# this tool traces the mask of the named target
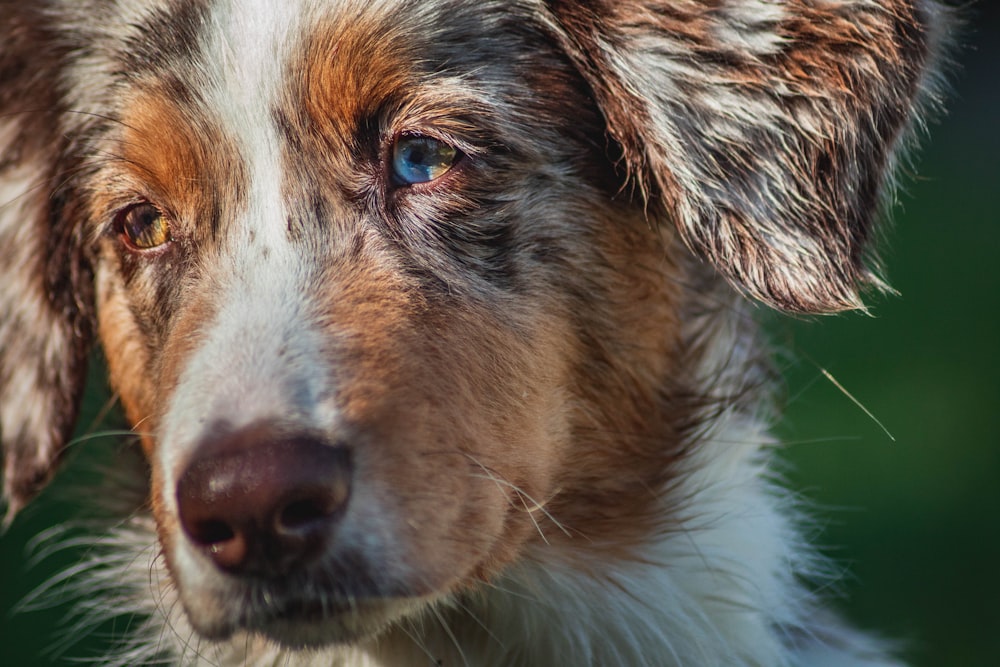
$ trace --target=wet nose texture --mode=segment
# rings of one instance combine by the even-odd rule
[[[308,434],[295,433],[265,425],[257,425],[222,435],[200,445],[177,483],[177,498],[181,525],[187,535],[220,569],[234,574],[265,577],[280,577],[315,560],[330,541],[350,496],[351,460],[349,449]]]

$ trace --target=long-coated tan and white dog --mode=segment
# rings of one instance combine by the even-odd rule
[[[767,354],[750,316],[757,302],[801,314],[859,308],[859,289],[876,284],[868,244],[908,136],[935,101],[946,11],[925,0],[0,0],[0,417],[8,520],[49,480],[73,431],[90,350],[101,345],[116,394],[148,460],[148,502],[95,540],[88,564],[74,571],[89,609],[134,616],[111,664],[513,667],[872,666],[898,664],[879,642],[842,624],[807,583],[828,569],[803,540],[793,497],[772,476]]]

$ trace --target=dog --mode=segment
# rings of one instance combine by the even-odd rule
[[[129,634],[106,664],[412,666],[882,666],[899,664],[887,644],[842,622],[824,603],[814,582],[831,568],[805,543],[799,506],[773,473],[772,367],[754,316],[761,304],[800,315],[862,308],[864,290],[881,288],[871,241],[910,138],[937,105],[949,13],[931,0],[286,0],[1,0],[0,5],[0,414],[7,522],[51,479],[74,429],[90,352],[100,346],[112,385],[148,464],[148,497],[95,539],[86,564],[74,570],[92,612],[130,615]]]

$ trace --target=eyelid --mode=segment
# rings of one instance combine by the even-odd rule
[[[445,119],[434,119],[430,122],[408,122],[394,128],[388,135],[390,146],[403,137],[425,137],[451,145],[464,154],[471,157],[478,157],[488,152],[491,141],[483,134],[483,129],[461,120],[443,118]]]

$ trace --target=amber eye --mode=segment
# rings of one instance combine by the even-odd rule
[[[129,207],[118,214],[116,224],[127,244],[135,249],[144,250],[155,248],[163,245],[171,241],[169,222],[166,216],[156,207],[149,203],[140,203]]]
[[[461,155],[456,148],[442,141],[422,135],[400,135],[393,146],[391,163],[394,176],[402,184],[409,185],[429,182],[439,178],[449,171]]]

